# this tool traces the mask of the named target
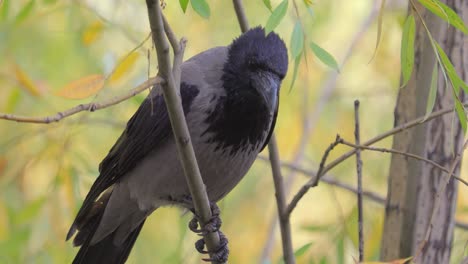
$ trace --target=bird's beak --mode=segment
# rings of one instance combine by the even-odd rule
[[[257,87],[264,101],[270,108],[270,109],[274,109],[276,106],[278,98],[278,90],[280,87],[280,81],[278,77],[273,74],[269,73],[265,73],[267,74],[262,75],[259,87]]]

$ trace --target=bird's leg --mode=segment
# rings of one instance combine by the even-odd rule
[[[210,202],[210,204],[212,215],[210,219],[208,221],[204,226],[199,228],[199,216],[196,214],[194,208],[190,209],[194,214],[194,216],[189,223],[189,229],[194,232],[198,234],[205,235],[205,234],[218,231],[221,226],[222,222],[220,216],[219,218],[220,212],[220,210],[218,206],[214,203]]]
[[[208,221],[202,228],[200,225],[200,217],[196,213],[193,207],[189,210],[195,215],[190,221],[188,226],[190,230],[202,236],[206,235],[207,233],[218,232],[220,238],[220,242],[219,247],[212,252],[205,250],[205,242],[203,238],[199,239],[195,244],[195,247],[198,252],[202,254],[209,254],[212,256],[209,258],[204,258],[203,260],[208,262],[210,261],[214,261],[223,263],[227,262],[228,257],[229,253],[228,244],[228,240],[224,234],[219,230],[221,226],[222,222],[219,216],[220,214],[220,210],[216,203],[210,202],[210,206],[212,214],[211,218]],[[191,202],[191,198],[186,199]]]

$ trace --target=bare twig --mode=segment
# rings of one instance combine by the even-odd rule
[[[268,145],[270,160],[273,176],[277,201],[279,221],[280,221],[280,228],[282,237],[283,251],[283,257],[286,264],[294,264],[295,260],[292,245],[290,221],[289,214],[286,214],[286,201],[284,185],[282,179],[280,167],[280,160],[275,138],[275,135],[273,134]],[[236,13],[241,30],[244,34],[249,28],[248,21],[243,7],[242,0],[233,0],[233,2]]]
[[[437,192],[435,196],[435,202],[433,207],[431,216],[424,240],[420,242],[414,258],[415,260],[419,256],[429,240],[433,227],[433,223],[438,211],[442,200],[442,196],[445,192],[447,186],[451,178],[450,176],[452,175],[460,161],[463,153],[467,148],[468,146],[468,140],[466,140],[463,145],[461,149],[456,155],[453,161],[448,174],[441,182],[438,188]]]
[[[410,153],[400,151],[392,149],[373,147],[358,145],[345,141],[347,140],[343,140],[339,143],[358,149],[361,149],[380,152],[389,153],[400,155],[412,158],[428,163],[444,172],[449,173],[450,173],[450,171],[441,165],[431,160],[425,158],[421,156]],[[452,173],[452,177],[467,186],[468,186],[468,182]]]
[[[364,262],[364,246],[363,223],[363,212],[362,189],[362,165],[361,150],[357,148],[356,154],[356,158],[357,180],[357,186],[358,190],[357,194],[358,210],[358,225],[359,247],[359,262]],[[359,112],[359,102],[357,99],[354,103],[355,111],[355,139],[356,145],[360,145],[360,135]]]
[[[327,174],[322,176],[320,181],[326,184],[328,184],[344,190],[346,190],[356,194],[358,193],[358,189],[350,185],[351,184],[344,183],[331,176]],[[281,167],[283,167],[297,172],[312,178],[316,177],[317,171],[305,169],[292,163],[285,162],[281,162]],[[364,197],[381,205],[386,205],[386,198],[383,196],[375,192],[369,191],[362,189],[363,198]],[[460,221],[456,221],[455,224],[457,228],[464,230],[468,230],[468,223],[462,222]],[[268,158],[261,156],[257,157],[263,161],[268,161]],[[405,210],[404,207],[400,209]]]
[[[330,146],[326,149],[319,166],[319,170],[317,172],[316,177],[315,177],[307,182],[304,186],[302,186],[298,193],[295,195],[289,205],[288,204],[287,215],[289,216],[297,205],[297,204],[307,192],[310,188],[317,185],[321,175],[323,175],[324,171],[324,168],[326,160],[329,154],[340,142],[341,139],[338,134],[334,142],[330,144]]]
[[[295,262],[293,251],[291,235],[290,218],[286,211],[287,207],[285,194],[284,191],[283,178],[281,174],[280,161],[276,141],[274,134],[270,140],[268,147],[272,171],[275,188],[276,204],[277,202],[279,220],[282,239],[283,251],[283,256],[285,263],[290,264],[296,263]]]
[[[331,71],[319,89],[319,99],[313,104],[307,103],[308,98],[307,94],[303,96],[304,104],[303,130],[298,148],[294,155],[293,162],[295,164],[299,164],[302,160],[309,141],[318,121],[322,115],[321,115],[332,95],[336,89],[336,84],[338,77],[338,71]],[[373,23],[372,23],[377,15],[380,6],[377,0],[366,18],[364,19],[355,35],[350,40],[350,44],[347,49],[341,64],[341,68],[346,64],[355,48],[364,35]],[[268,233],[260,260],[262,263],[267,261],[272,252],[275,233],[273,233],[279,220],[275,217],[271,220]],[[287,196],[289,192],[292,184],[296,178],[295,171],[291,171],[285,178],[285,191]],[[296,2],[294,1],[297,16],[299,19],[299,15]],[[308,109],[310,104],[314,109]],[[307,93],[309,89],[305,89],[304,93]]]
[[[178,88],[171,68],[168,43],[164,35],[164,28],[161,8],[158,0],[146,0],[148,11],[149,21],[157,53],[159,70],[159,75],[167,80],[166,85],[162,85],[164,98],[165,99],[179,154],[188,186],[191,194],[194,207],[197,214],[200,218],[202,227],[208,222],[211,217],[211,211],[210,204],[198,166],[185,119],[179,96],[177,95]],[[209,252],[216,252],[220,241],[218,232],[204,234],[204,239]],[[180,55],[181,53],[174,50],[174,55]],[[165,32],[171,32],[168,27]],[[175,46],[174,41],[170,42]]]
[[[240,27],[242,32],[246,32],[249,28],[247,17],[246,17],[243,5],[242,0],[233,0],[234,7],[237,17]]]
[[[453,107],[449,107],[451,108],[442,109],[436,112],[434,112],[426,118],[424,116],[408,122],[401,125],[392,129],[373,138],[367,141],[362,144],[364,146],[368,146],[384,139],[388,137],[401,132],[405,130],[413,127],[430,121],[436,118],[444,115],[453,112]],[[292,212],[299,201],[305,194],[309,188],[316,186],[320,178],[320,177],[351,156],[356,153],[356,149],[347,152],[330,163],[317,173],[316,177],[311,179],[303,185],[293,198],[288,207],[288,211],[289,215]],[[464,107],[468,105],[467,103],[464,103]]]
[[[48,124],[53,122],[57,122],[65,118],[73,115],[83,111],[87,111],[91,112],[109,107],[115,105],[124,101],[134,96],[155,85],[163,82],[162,78],[156,77],[149,79],[121,96],[117,96],[107,101],[101,102],[84,104],[80,104],[72,108],[59,112],[54,115],[43,117],[34,117],[18,115],[2,113],[0,113],[0,119],[10,120],[12,121],[28,123],[44,124]]]
[[[180,66],[182,65],[183,61],[183,54],[185,49],[186,43],[187,42],[185,38],[183,38],[179,41],[175,34],[172,30],[167,20],[163,14],[163,18],[164,30],[169,41],[172,47],[174,54],[172,72],[173,73],[175,86],[178,87],[180,86],[180,77],[181,73]]]

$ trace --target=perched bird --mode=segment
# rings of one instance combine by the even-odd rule
[[[278,110],[280,85],[287,72],[288,64],[287,50],[283,41],[273,31],[266,36],[263,28],[257,27],[246,32],[232,42],[229,46],[212,48],[193,57],[182,64],[180,92],[183,108],[195,153],[209,199],[213,203],[217,202],[235,187],[251,167],[258,153],[265,148],[274,128]],[[73,244],[81,247],[73,263],[124,263],[147,217],[160,206],[176,205],[193,210],[189,191],[178,155],[166,106],[161,92],[155,87],[130,120],[120,137],[99,166],[100,175],[92,186],[67,235],[67,241],[76,233]]]

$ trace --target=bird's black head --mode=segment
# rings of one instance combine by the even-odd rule
[[[225,88],[232,93],[234,88],[238,94],[240,88],[245,92],[251,92],[256,93],[261,96],[270,107],[275,107],[280,84],[287,72],[288,66],[288,58],[286,46],[281,38],[276,33],[272,32],[265,36],[265,30],[259,26],[248,31],[233,41],[233,43],[229,46],[228,59],[224,67],[224,74],[223,79]]]
[[[235,40],[228,48],[228,57],[223,66],[223,74],[221,78],[226,95],[220,96],[216,102],[216,106],[208,115],[206,122],[210,125],[204,133],[213,133],[208,142],[217,144],[216,148],[234,155],[240,151],[248,152],[259,151],[273,128],[278,108],[278,94],[281,83],[286,74],[288,66],[288,60],[286,46],[279,36],[272,32],[266,36],[262,28],[258,27],[248,31]]]

